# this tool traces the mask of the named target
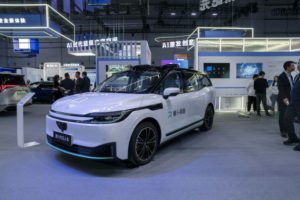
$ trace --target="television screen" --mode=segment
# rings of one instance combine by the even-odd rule
[[[237,73],[236,78],[252,78],[254,74],[258,74],[261,70],[262,72],[262,63],[238,63],[237,66]]]
[[[180,68],[183,68],[188,69],[188,61],[186,60],[161,60],[161,66],[171,64],[178,64]]]
[[[230,63],[204,63],[204,72],[211,78],[229,78],[230,76]]]
[[[39,52],[39,43],[38,39],[31,39],[23,38],[25,39],[18,38],[14,38],[13,40],[13,44],[14,52],[27,53],[38,54]]]

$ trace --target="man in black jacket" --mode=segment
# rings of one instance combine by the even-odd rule
[[[90,90],[90,80],[87,75],[87,72],[83,72],[82,75],[83,79],[82,77],[82,85],[83,83],[82,88],[82,92],[89,92]]]
[[[75,85],[74,81],[70,79],[70,77],[69,73],[65,73],[65,79],[61,81],[60,85],[62,88],[64,95],[72,95],[74,93],[74,89]]]
[[[297,67],[299,72],[297,76],[295,77],[295,81],[294,86],[291,93],[291,102],[289,108],[290,106],[293,111],[294,109],[294,112],[297,123],[300,123],[300,59]],[[298,145],[295,147],[294,148],[295,151],[300,151],[300,139],[298,142]],[[293,120],[294,122],[294,119]]]
[[[266,116],[271,116],[268,111],[267,100],[266,95],[266,91],[269,86],[267,80],[263,77],[265,76],[265,72],[261,71],[259,74],[259,76],[254,82],[254,89],[256,94],[256,98],[257,106],[256,105],[257,111],[257,115],[260,116],[261,116],[260,111],[260,105],[262,101],[264,109],[265,110]]]
[[[78,70],[75,75],[76,79],[75,80],[75,91],[76,95],[78,93],[82,93],[83,87],[83,82],[81,76],[80,78],[80,73]]]
[[[293,78],[291,74],[295,69],[294,62],[290,61],[288,61],[284,63],[284,72],[279,75],[278,82],[278,88],[279,92],[278,97],[279,119],[279,125],[282,138],[283,137],[287,137],[288,135],[288,140],[283,143],[287,145],[288,145],[293,143],[297,141],[297,137],[296,137],[293,123],[290,123],[290,121],[285,120],[285,115],[288,116],[292,116],[290,112],[291,111],[290,109],[288,113],[286,113],[287,109],[287,106],[290,104],[291,90],[293,86]]]

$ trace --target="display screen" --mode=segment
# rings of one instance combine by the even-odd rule
[[[229,78],[230,76],[230,63],[204,63],[204,72],[211,78]]]
[[[237,73],[236,78],[252,78],[254,74],[258,74],[261,70],[262,72],[262,63],[238,63],[237,66]]]
[[[175,54],[174,56],[174,60],[188,60],[188,58],[187,54]]]
[[[178,64],[180,68],[184,68],[187,69],[188,67],[188,61],[186,60],[161,60],[161,66],[171,64]]]
[[[37,54],[39,53],[39,43],[38,39],[29,39],[23,38],[25,39],[18,38],[14,38],[13,40],[13,44],[14,52],[26,53],[30,53]]]

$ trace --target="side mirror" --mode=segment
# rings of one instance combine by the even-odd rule
[[[167,99],[171,96],[178,96],[176,95],[180,94],[180,88],[175,88],[171,87],[173,88],[166,88],[163,93],[163,96],[166,100]]]

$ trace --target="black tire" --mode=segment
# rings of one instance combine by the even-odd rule
[[[135,129],[132,135],[129,146],[129,158],[128,162],[132,165],[137,166],[148,164],[153,158],[158,148],[159,142],[159,136],[157,128],[151,123],[149,122],[141,122]]]
[[[200,129],[203,131],[207,131],[211,129],[213,125],[214,119],[214,110],[212,106],[210,105],[209,105],[206,110],[204,119],[203,123],[204,124],[200,126]]]

